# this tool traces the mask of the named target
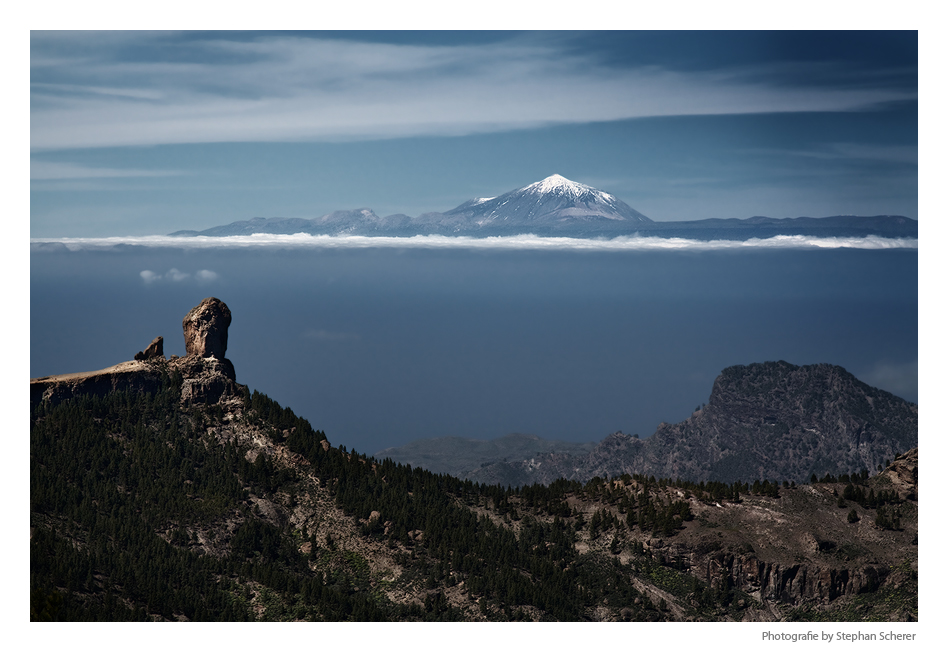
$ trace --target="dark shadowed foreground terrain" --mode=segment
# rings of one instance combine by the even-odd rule
[[[264,395],[236,383],[218,330],[227,306],[204,302],[185,319],[186,356],[168,359],[154,350],[140,359],[97,373],[31,380],[30,501],[31,619],[43,620],[916,620],[918,575],[917,448],[887,461],[884,471],[840,470],[807,483],[762,481],[675,481],[638,474],[504,489],[372,458],[332,446],[323,433]]]

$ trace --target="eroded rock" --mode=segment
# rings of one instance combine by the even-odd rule
[[[164,358],[163,349],[163,337],[158,335],[145,350],[137,353],[134,357],[134,359],[139,361],[152,359],[155,358]]]
[[[231,320],[231,313],[226,304],[214,297],[208,297],[188,312],[182,322],[187,356],[199,357],[203,358],[214,357],[220,360],[224,359],[227,346],[227,333]]]
[[[85,394],[104,396],[113,391],[138,391],[153,393],[159,390],[167,374],[178,372],[181,377],[181,399],[184,404],[212,404],[241,399],[246,392],[246,387],[237,384],[233,364],[225,358],[227,342],[227,330],[231,322],[231,313],[225,303],[212,297],[204,300],[184,317],[183,326],[187,356],[180,358],[173,356],[167,361],[163,353],[163,337],[158,337],[144,350],[135,355],[135,361],[124,362],[104,370],[31,379],[31,407],[43,401],[55,404],[72,397]]]

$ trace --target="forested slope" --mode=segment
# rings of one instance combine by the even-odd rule
[[[821,616],[838,613],[858,597],[879,596],[879,602],[854,618],[914,619],[917,608],[917,494],[880,490],[867,475],[853,476],[848,500],[841,495],[847,484],[837,477],[799,488],[768,483],[679,483],[634,476],[509,489],[480,485],[330,446],[324,434],[262,394],[247,392],[206,406],[181,401],[182,378],[171,370],[155,393],[130,391],[41,403],[31,413],[31,619],[71,620],[748,620]],[[767,538],[758,516],[764,510],[775,511],[833,533],[785,549]]]

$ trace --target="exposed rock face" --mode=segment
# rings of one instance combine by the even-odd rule
[[[889,393],[866,385],[841,367],[827,364],[797,366],[781,361],[726,368],[716,380],[707,406],[679,425],[662,425],[646,444],[646,461],[656,475],[725,481],[763,479],[806,481],[813,475],[846,473],[875,468],[878,464],[918,445],[918,407]]]
[[[231,321],[231,313],[226,304],[213,296],[205,299],[188,313],[183,320],[183,326],[186,350],[186,355],[205,358],[214,357],[220,360],[224,359],[227,346],[227,331]]]
[[[242,393],[240,385],[235,382],[235,371],[231,362],[225,359],[207,358],[198,358],[187,356],[170,363],[173,367],[179,370],[183,377],[182,388],[182,402],[189,403],[216,403],[229,399],[239,397]]]
[[[551,482],[560,477],[584,482],[595,476],[615,477],[625,473],[694,480],[742,481],[767,480],[806,482],[813,473],[819,477],[876,468],[878,464],[918,445],[918,407],[889,393],[864,384],[843,368],[828,364],[797,366],[781,361],[728,367],[716,378],[708,404],[678,424],[661,424],[651,437],[641,440],[618,432],[609,436],[587,455],[542,454],[532,458],[492,463],[459,475],[486,484],[500,483],[516,485]]]
[[[44,377],[30,380],[31,406],[35,405],[42,401],[46,401],[54,405],[71,398],[81,395],[89,395],[103,397],[114,391],[139,391],[153,393],[160,389],[162,382],[162,375],[160,369],[143,361],[129,361],[98,371]]]
[[[918,447],[896,457],[896,458],[877,478],[878,483],[884,488],[897,491],[901,499],[917,499],[918,463]]]
[[[187,355],[182,358],[165,359],[163,352],[163,337],[156,338],[146,350],[137,354],[134,360],[98,371],[45,377],[31,380],[31,406],[45,400],[54,404],[79,395],[91,395],[103,396],[114,391],[137,391],[155,393],[161,388],[164,376],[177,372],[182,376],[181,399],[184,404],[213,404],[241,398],[247,389],[236,383],[236,374],[232,363],[224,357],[227,343],[227,330],[231,322],[231,314],[226,304],[215,298],[207,298],[189,312],[183,321],[183,326]]]
[[[163,337],[158,335],[145,350],[137,353],[133,358],[138,361],[164,357],[163,350]]]
[[[853,595],[873,590],[880,585],[888,573],[887,569],[870,565],[855,569],[826,567],[808,563],[793,563],[785,564],[761,561],[752,554],[740,555],[718,553],[705,560],[704,581],[719,582],[725,578],[730,578],[730,583],[751,595],[772,602],[799,604],[810,599],[827,603],[843,595]]]

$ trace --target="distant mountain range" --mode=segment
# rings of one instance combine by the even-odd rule
[[[918,407],[889,393],[864,384],[843,368],[828,364],[797,366],[781,361],[729,367],[716,378],[708,403],[683,422],[660,425],[653,435],[645,439],[614,432],[596,445],[551,442],[518,434],[488,442],[450,438],[416,441],[406,446],[379,451],[375,456],[422,467],[482,483],[520,486],[536,483],[547,484],[559,478],[584,482],[594,477],[616,477],[625,473],[703,481],[768,480],[806,482],[810,477],[871,469],[918,445]]]
[[[370,209],[341,210],[316,218],[252,218],[199,231],[189,230],[175,231],[171,236],[230,236],[260,233],[287,234],[390,236],[441,235],[483,237],[527,234],[586,238],[627,236],[678,237],[705,240],[741,240],[787,235],[834,237],[861,237],[918,238],[917,221],[903,216],[882,215],[869,217],[849,216],[783,218],[753,217],[746,219],[713,219],[671,222],[655,222],[613,195],[555,174],[542,180],[495,197],[471,199],[448,211],[427,213],[414,217],[402,214],[380,217]]]

